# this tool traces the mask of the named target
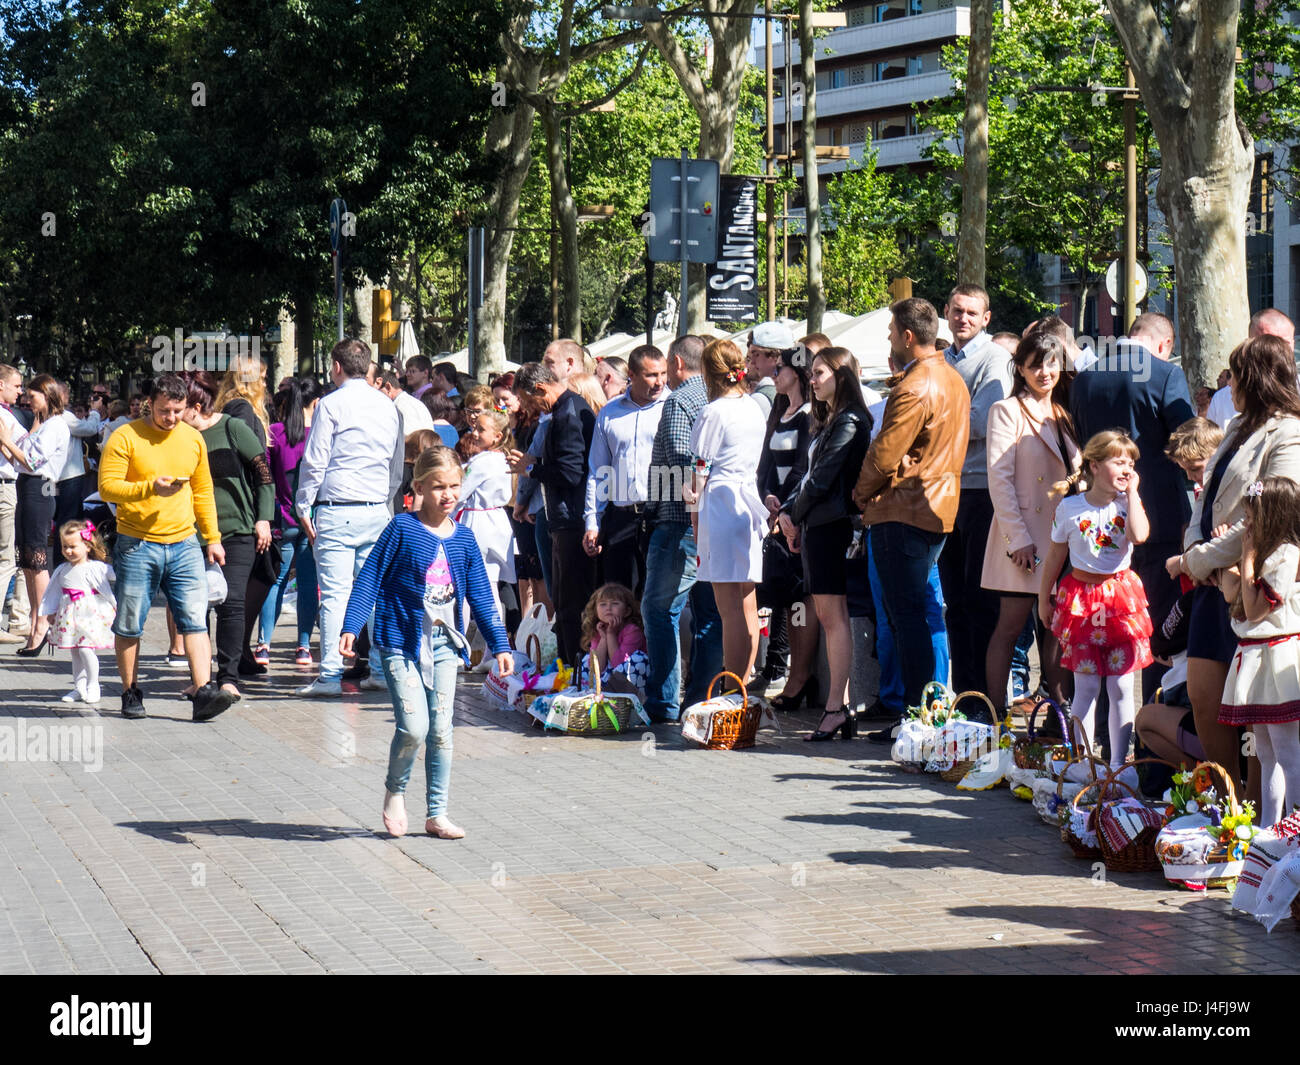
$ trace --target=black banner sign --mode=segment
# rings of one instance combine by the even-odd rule
[[[719,260],[707,269],[707,319],[722,322],[758,322],[757,203],[758,181],[752,178],[724,175],[720,183],[718,228]]]

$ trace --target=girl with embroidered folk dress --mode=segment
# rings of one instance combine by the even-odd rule
[[[1135,674],[1153,661],[1149,641],[1152,629],[1142,584],[1130,567],[1134,544],[1145,542],[1151,528],[1138,494],[1137,447],[1126,434],[1111,429],[1093,436],[1082,451],[1083,469],[1057,487],[1067,490],[1087,477],[1090,487],[1080,495],[1067,495],[1057,507],[1052,526],[1052,546],[1045,561],[1039,593],[1039,614],[1061,643],[1061,664],[1074,673],[1073,714],[1081,720],[1090,746],[1093,738],[1093,714],[1104,678],[1110,703],[1109,733],[1112,768],[1122,765],[1127,758],[1136,712],[1134,686]],[[1068,555],[1072,570],[1057,581]],[[1054,584],[1057,592],[1053,608],[1052,593]]]
[[[114,571],[106,562],[107,551],[92,522],[78,520],[64,523],[60,528],[61,549],[66,561],[56,568],[49,581],[39,607],[39,614],[49,619],[54,646],[70,650],[74,677],[74,689],[62,697],[63,702],[81,701],[94,705],[100,700],[98,651],[114,647],[114,638],[111,627],[115,619],[116,603],[113,591]]]
[[[1243,502],[1245,514],[1239,577],[1230,570],[1222,583],[1224,595],[1233,600],[1232,627],[1240,641],[1230,664],[1219,713],[1220,724],[1252,727],[1262,772],[1260,825],[1267,827],[1279,822],[1300,799],[1300,618],[1300,485],[1284,477],[1271,477],[1248,486]]]

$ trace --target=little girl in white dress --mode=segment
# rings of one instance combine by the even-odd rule
[[[115,619],[116,603],[113,591],[113,569],[105,562],[107,551],[92,522],[78,520],[64,523],[59,529],[62,553],[67,561],[56,568],[50,579],[40,605],[40,613],[50,619],[53,646],[71,650],[75,689],[63,696],[61,701],[97,704],[100,699],[98,651],[115,646],[111,627]]]

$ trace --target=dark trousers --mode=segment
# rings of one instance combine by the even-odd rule
[[[218,669],[215,682],[219,685],[228,683],[238,685],[238,665],[243,648],[246,629],[245,601],[249,578],[255,555],[254,535],[229,535],[222,538],[226,561],[221,568],[227,585],[227,598],[212,610],[215,616],[215,640]]]
[[[557,528],[552,525],[550,531],[552,558],[552,596],[556,614],[555,626],[560,656],[567,664],[576,665],[576,661],[585,653],[581,639],[581,619],[583,610],[597,585],[596,560],[587,555],[582,543],[584,530],[580,527]]]
[[[1132,567],[1142,584],[1148,603],[1148,613],[1154,627],[1158,630],[1181,594],[1179,582],[1169,577],[1164,565],[1168,558],[1182,553],[1181,541],[1159,543],[1143,543],[1134,547]],[[1142,672],[1142,689],[1143,703],[1151,702],[1168,667],[1154,662]]]
[[[999,613],[999,596],[981,587],[983,560],[994,516],[994,511],[987,488],[962,488],[954,529],[949,535],[937,563],[947,609],[946,619],[951,657],[953,691],[984,690],[986,683],[986,658],[989,640],[996,626]],[[991,693],[999,704],[1005,693]]]
[[[881,587],[881,605],[893,634],[903,689],[904,707],[920,706],[924,687],[934,676],[935,660],[932,636],[926,615],[927,603],[926,589],[931,569],[944,546],[945,536],[894,521],[870,526],[870,545]]]
[[[645,513],[638,514],[630,507],[619,507],[609,503],[603,513],[598,541],[602,549],[598,557],[600,583],[618,583],[632,590],[638,602],[644,591],[649,531]]]
[[[58,482],[54,521],[56,528],[69,521],[81,520],[83,512],[83,501],[87,493],[85,486],[90,477],[82,475]],[[79,446],[80,441],[74,439],[74,444]]]

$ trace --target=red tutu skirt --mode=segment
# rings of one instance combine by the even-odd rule
[[[1084,583],[1069,573],[1059,581],[1051,629],[1061,643],[1061,664],[1072,672],[1102,676],[1120,676],[1145,667],[1153,662],[1150,646],[1152,627],[1142,584],[1132,569],[1125,569],[1099,584]]]

